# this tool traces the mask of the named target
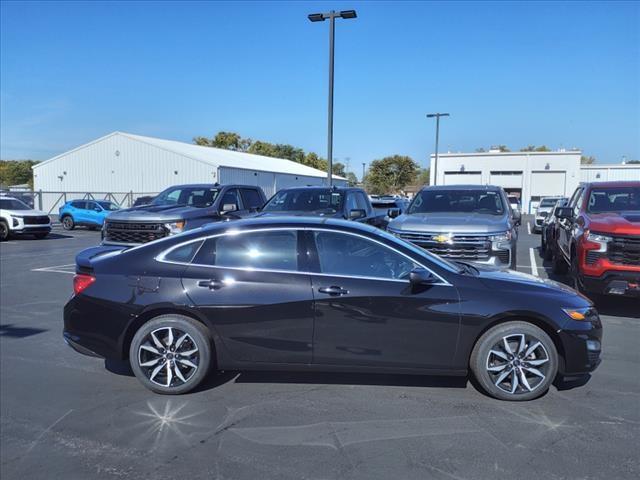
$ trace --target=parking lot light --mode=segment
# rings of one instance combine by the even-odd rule
[[[437,174],[438,154],[439,132],[439,123],[440,117],[447,117],[451,115],[448,113],[431,113],[427,114],[427,118],[436,118],[436,128],[435,151],[435,157],[433,177],[433,185],[437,185]]]

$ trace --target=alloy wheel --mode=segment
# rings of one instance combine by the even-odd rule
[[[9,231],[7,226],[4,222],[0,222],[0,240],[2,240],[3,241],[8,239],[8,237]]]
[[[62,222],[63,228],[67,230],[72,230],[74,223],[70,216],[69,218],[68,216],[64,218]]]
[[[547,350],[541,341],[533,336],[524,334],[511,334],[501,338],[489,351],[486,362],[486,369],[492,381],[496,387],[506,393],[513,395],[528,393],[537,389],[547,378],[550,359]]]
[[[194,340],[189,334],[174,327],[162,327],[150,332],[143,340],[138,349],[138,363],[140,367],[150,381],[162,387],[176,387],[187,383],[197,370],[199,366],[200,357],[199,350]]]

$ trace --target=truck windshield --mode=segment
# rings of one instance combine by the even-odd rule
[[[199,187],[174,187],[161,192],[150,204],[157,206],[176,206],[209,207],[214,203],[219,193],[219,189],[215,188]]]
[[[343,200],[343,194],[329,189],[299,189],[294,190],[283,190],[274,195],[264,207],[262,211],[269,212],[322,212],[333,213],[342,210]]]
[[[408,214],[419,213],[475,213],[497,215],[502,215],[506,211],[499,191],[475,190],[424,190],[417,194],[408,209]]]
[[[640,211],[640,186],[632,186],[628,187],[612,187],[606,188],[604,187],[592,189],[589,196],[587,211],[590,213],[598,213],[628,211]]]
[[[29,206],[22,202],[16,199],[6,198],[2,198],[4,199],[0,199],[0,208],[8,210],[32,210]]]

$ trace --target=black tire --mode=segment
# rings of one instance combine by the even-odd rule
[[[9,228],[6,222],[4,221],[0,221],[0,241],[5,241],[9,239],[9,235],[10,233]]]
[[[546,262],[552,260],[553,252],[553,248],[552,244],[550,244],[548,239],[544,242],[543,258]]]
[[[66,215],[61,218],[61,221],[63,229],[68,230],[73,230],[75,227],[75,223],[73,219],[70,215]]]
[[[470,367],[481,389],[493,398],[510,401],[525,401],[535,399],[546,393],[557,375],[558,365],[558,354],[552,339],[540,328],[530,323],[522,321],[512,321],[494,326],[483,334],[475,345],[470,358]],[[504,346],[505,338],[510,350],[514,355],[509,354]],[[529,356],[518,357],[518,352],[527,353],[530,350]],[[498,353],[505,356],[504,361]],[[525,343],[520,343],[523,338]],[[511,392],[515,385],[515,391]]]
[[[580,279],[577,257],[574,253],[572,256],[571,264],[569,272],[571,279],[571,284],[572,288],[578,292],[584,294],[585,292]]]
[[[37,239],[42,239],[46,238],[49,234],[48,232],[44,233],[38,233],[34,234],[34,237]]]
[[[176,314],[169,314],[157,317],[142,325],[133,337],[129,351],[129,359],[132,370],[140,382],[149,389],[159,394],[181,394],[189,392],[195,388],[206,378],[212,362],[212,345],[209,333],[205,326],[189,317]],[[188,337],[179,344],[180,339],[185,333]],[[178,346],[175,350],[170,350],[169,345]],[[169,343],[170,335],[173,335],[173,341]],[[195,349],[195,353],[186,355]],[[153,348],[159,353],[152,353]],[[153,340],[154,335],[159,343]]]
[[[568,272],[568,267],[565,261],[561,252],[557,248],[552,251],[552,269],[553,273],[558,274],[564,274]]]

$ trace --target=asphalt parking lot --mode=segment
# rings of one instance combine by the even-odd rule
[[[0,244],[0,477],[4,479],[96,478],[211,479],[478,479],[482,478],[619,479],[640,478],[640,306],[637,301],[616,298],[597,305],[604,321],[603,363],[587,384],[576,388],[551,389],[543,398],[527,403],[498,402],[478,393],[466,379],[355,374],[246,373],[228,372],[212,375],[203,389],[182,397],[159,396],[143,388],[124,365],[115,365],[74,353],[62,340],[62,308],[70,294],[74,257],[79,250],[99,243],[99,232],[78,229],[70,233],[56,229],[47,240],[16,239]],[[527,233],[527,217],[519,232],[518,269],[545,278],[551,273],[538,254],[539,236]]]

